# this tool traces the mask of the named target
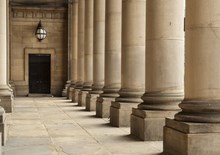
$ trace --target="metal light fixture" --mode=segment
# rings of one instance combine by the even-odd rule
[[[41,23],[41,20],[38,24],[35,34],[38,40],[41,41],[47,37],[47,33],[45,29],[43,27]]]

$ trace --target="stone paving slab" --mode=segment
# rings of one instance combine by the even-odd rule
[[[46,97],[21,97],[15,99],[15,111],[11,114],[7,114],[6,119],[8,130],[8,138],[7,145],[3,147],[3,155],[159,155],[162,151],[162,142],[144,142],[133,139],[130,135],[130,128],[118,128],[110,126],[108,118],[103,119],[95,117],[95,112],[91,112],[85,111],[85,107],[81,107],[77,106],[77,103],[72,103],[64,98]]]

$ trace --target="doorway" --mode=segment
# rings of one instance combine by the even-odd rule
[[[51,83],[51,55],[49,54],[29,54],[29,93],[45,94],[49,94],[50,93]]]

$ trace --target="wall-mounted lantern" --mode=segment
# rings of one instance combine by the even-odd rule
[[[41,23],[41,20],[38,24],[35,34],[38,40],[41,41],[47,37],[47,33],[45,29],[43,27]]]

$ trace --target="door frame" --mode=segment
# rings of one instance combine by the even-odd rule
[[[29,92],[29,54],[50,54],[51,69],[51,73],[50,78],[51,76],[51,81],[50,92],[52,92],[52,89],[55,83],[54,73],[55,71],[55,49],[51,48],[25,48],[25,77],[24,75],[25,79],[25,82],[28,87],[28,94]]]

